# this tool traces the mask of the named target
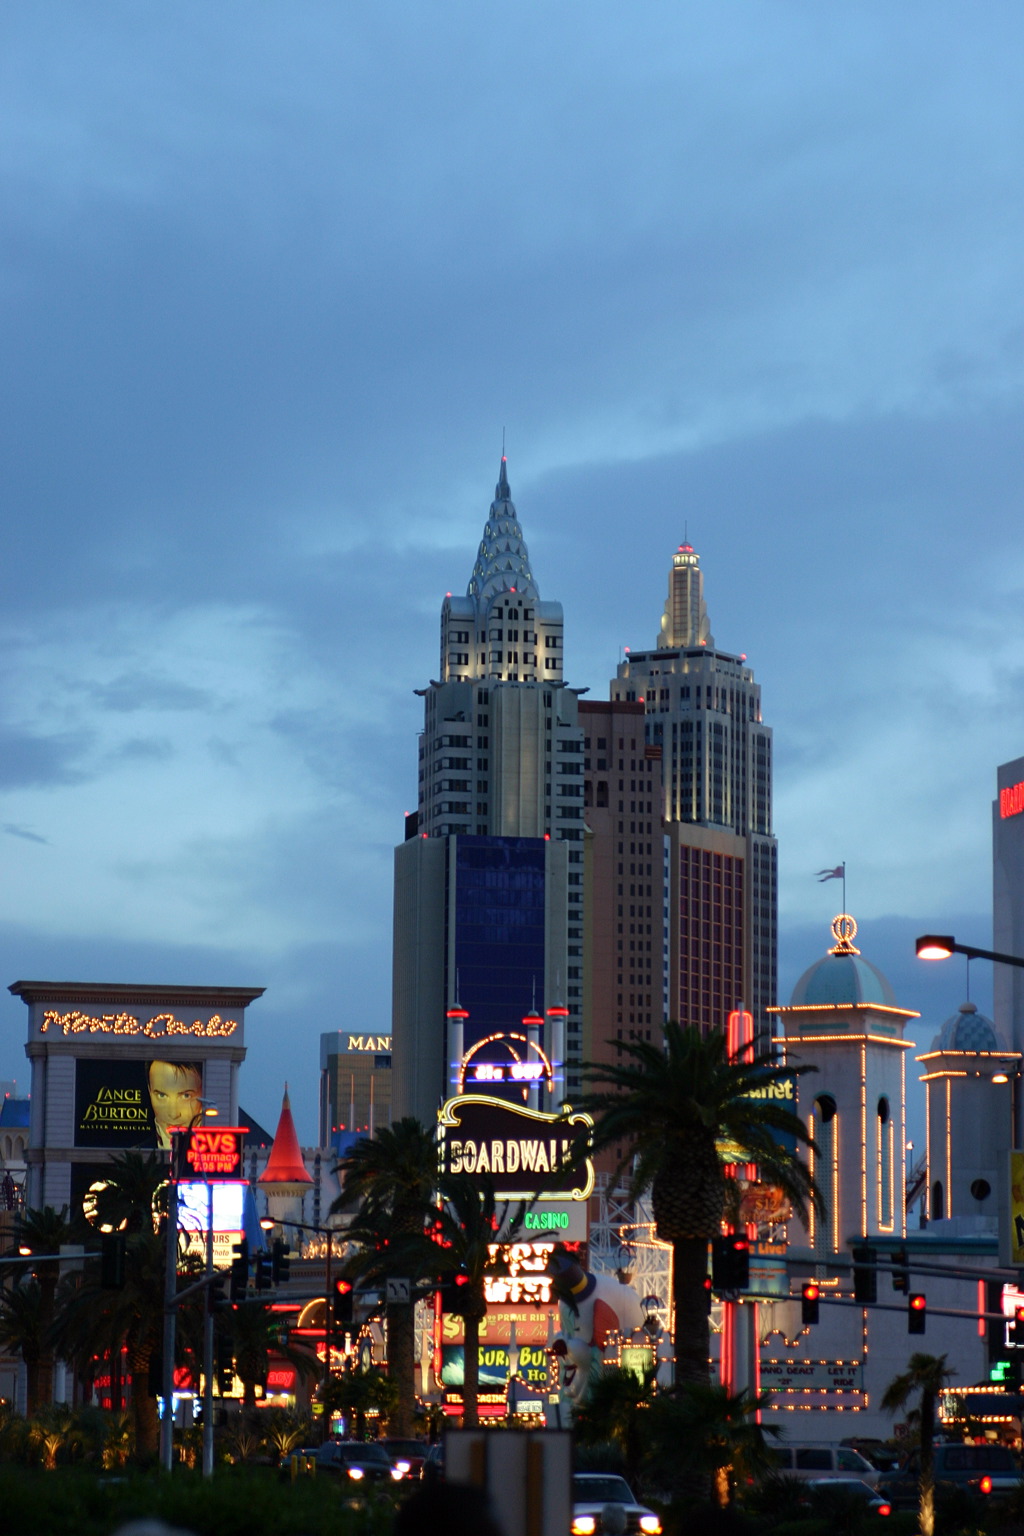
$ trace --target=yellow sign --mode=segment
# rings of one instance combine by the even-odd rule
[[[1015,1266],[1024,1264],[1024,1151],[1010,1151],[1010,1263]]]

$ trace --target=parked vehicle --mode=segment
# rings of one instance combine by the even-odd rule
[[[822,1443],[818,1444],[784,1444],[771,1446],[771,1455],[778,1473],[804,1479],[856,1478],[875,1488],[881,1474],[865,1457],[851,1447]]]
[[[861,1479],[836,1477],[820,1479],[805,1479],[802,1484],[803,1496],[800,1502],[817,1513],[828,1513],[829,1500],[833,1499],[846,1501],[855,1499],[863,1503],[871,1514],[886,1517],[892,1513],[892,1504]]]
[[[840,1441],[840,1446],[854,1448],[862,1455],[878,1470],[883,1472],[896,1469],[900,1465],[901,1456],[898,1449],[882,1440],[860,1437],[851,1437]]]
[[[606,1532],[625,1532],[632,1536],[660,1536],[662,1526],[659,1516],[637,1502],[627,1482],[621,1476],[599,1473],[576,1473],[573,1478],[573,1505],[572,1536],[600,1536]]]
[[[1017,1490],[1021,1482],[1021,1471],[1013,1452],[1007,1447],[991,1444],[974,1445],[946,1443],[934,1446],[934,1473],[937,1491],[947,1486],[964,1488],[985,1499],[1000,1499]],[[898,1509],[917,1507],[919,1496],[920,1452],[914,1451],[898,1471],[883,1474],[877,1483],[878,1491]]]
[[[428,1447],[420,1473],[421,1480],[428,1482],[445,1482],[445,1463],[444,1442],[440,1441]]]

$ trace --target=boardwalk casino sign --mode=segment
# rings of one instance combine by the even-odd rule
[[[563,1116],[546,1115],[509,1101],[483,1095],[467,1094],[449,1099],[439,1112],[440,1153],[444,1172],[489,1175],[497,1195],[504,1199],[585,1201],[594,1185],[594,1166],[586,1155],[573,1157],[573,1148],[594,1123],[588,1115],[570,1110]]]

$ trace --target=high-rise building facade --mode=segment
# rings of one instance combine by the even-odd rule
[[[511,495],[505,458],[465,598],[448,594],[442,606],[439,676],[424,689],[424,730],[420,739],[418,811],[407,819],[406,840],[396,851],[393,986],[394,1114],[429,1120],[451,1089],[463,1053],[492,1035],[523,1029],[523,1019],[543,1010],[547,1053],[560,1056],[561,1093],[578,1089],[582,1018],[583,870],[583,739],[576,693],[563,680],[563,618],[561,604],[541,600]]]
[[[772,736],[761,716],[760,690],[744,657],[716,649],[708,618],[699,558],[690,544],[682,544],[673,556],[668,593],[656,648],[627,654],[610,689],[613,702],[644,704],[647,743],[660,748],[664,827],[667,841],[666,901],[668,961],[667,1008],[669,1016],[707,1031],[725,1028],[729,1012],[742,1004],[753,1012],[758,1043],[764,1045],[773,1035],[768,1009],[775,1003],[777,979],[777,845],[772,830]]]

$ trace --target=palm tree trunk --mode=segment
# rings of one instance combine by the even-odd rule
[[[156,1400],[149,1395],[149,1370],[153,1344],[148,1340],[142,1348],[132,1351],[130,1358],[132,1381],[132,1406],[135,1435],[136,1458],[143,1464],[157,1459],[159,1448],[159,1422]]]
[[[708,1244],[706,1238],[683,1238],[673,1242],[673,1291],[674,1315],[675,1383],[695,1383],[706,1387],[710,1385],[710,1329],[705,1286]]]
[[[933,1392],[923,1388],[921,1396],[920,1413],[920,1469],[919,1492],[919,1523],[921,1536],[934,1536],[935,1524],[934,1441],[936,1397]]]
[[[414,1304],[390,1303],[388,1309],[388,1369],[397,1386],[398,1397],[392,1433],[400,1439],[412,1436],[415,1404],[415,1333]]]
[[[479,1420],[478,1404],[479,1394],[479,1316],[464,1316],[464,1371],[463,1394],[463,1428],[478,1428]]]

